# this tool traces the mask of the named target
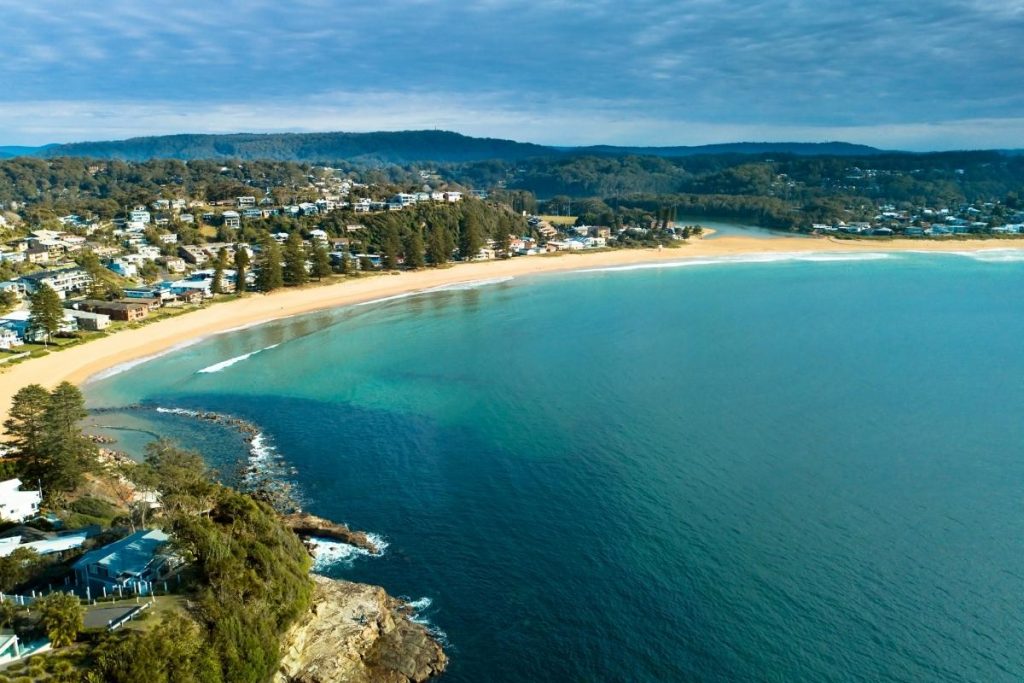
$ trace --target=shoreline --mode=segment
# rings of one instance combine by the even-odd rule
[[[301,314],[427,292],[457,285],[542,274],[671,263],[718,257],[818,253],[956,252],[1023,249],[1015,243],[1000,240],[924,242],[910,239],[897,239],[885,242],[844,241],[827,238],[770,238],[723,236],[710,240],[695,240],[676,248],[654,249],[628,249],[513,258],[509,260],[459,263],[447,268],[397,272],[298,289],[284,289],[268,294],[253,293],[241,299],[220,303],[138,328],[128,330],[11,366],[0,373],[0,423],[5,419],[13,396],[22,386],[37,383],[50,388],[63,381],[80,384],[104,371],[121,366],[125,370],[154,357],[217,335]]]

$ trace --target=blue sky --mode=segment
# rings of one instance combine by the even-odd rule
[[[319,0],[277,1],[0,0],[0,144],[32,144],[179,132],[442,129],[551,144],[697,144],[746,140],[842,140],[914,150],[1024,146],[1024,0],[723,0],[545,1],[493,0],[454,2],[380,0],[364,3]]]

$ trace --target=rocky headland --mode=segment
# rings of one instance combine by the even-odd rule
[[[315,589],[312,606],[286,633],[282,647],[283,657],[274,683],[404,683],[425,681],[443,672],[448,660],[441,647],[424,626],[410,620],[411,609],[404,603],[391,597],[380,587],[331,579],[314,575]]]

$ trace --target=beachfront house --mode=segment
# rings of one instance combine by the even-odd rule
[[[77,310],[100,314],[107,316],[112,320],[132,322],[143,319],[148,315],[150,308],[146,303],[121,301],[111,302],[96,300],[85,300],[76,304]]]
[[[36,516],[42,499],[41,490],[21,490],[22,484],[20,479],[16,478],[0,482],[0,520],[6,521],[21,522]]]
[[[20,278],[28,293],[35,293],[43,283],[48,285],[56,291],[62,299],[70,292],[83,291],[92,283],[92,278],[86,271],[80,268],[75,267],[37,272],[25,275]]]
[[[6,325],[0,322],[0,350],[9,350],[15,347],[23,345],[24,341],[15,329],[11,326]]]
[[[95,590],[105,588],[109,591],[119,588],[129,590],[144,589],[146,583],[167,579],[182,563],[180,558],[166,551],[170,537],[162,531],[155,529],[144,529],[103,547],[91,551],[82,556],[72,567],[79,585],[88,586]]]

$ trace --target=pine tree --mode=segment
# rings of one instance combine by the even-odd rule
[[[389,225],[387,231],[383,247],[383,255],[382,264],[385,270],[395,270],[398,266],[398,257],[401,246],[397,230],[394,225]]]
[[[352,273],[353,270],[351,262],[351,253],[347,248],[342,251],[338,269],[338,272],[344,275],[348,275]]]
[[[405,245],[405,265],[411,269],[418,269],[424,267],[424,245],[421,233],[418,228],[413,228],[410,233]]]
[[[247,288],[247,273],[250,262],[248,249],[237,244],[234,258],[234,262],[236,273],[236,292],[241,293],[245,292]]]
[[[211,284],[211,292],[214,294],[220,294],[224,293],[224,272],[228,263],[228,256],[226,247],[221,247],[216,260],[212,283]]]
[[[459,255],[462,260],[470,260],[477,257],[483,244],[480,222],[476,215],[472,213],[468,213],[462,219],[460,228]]]
[[[7,419],[3,426],[13,449],[25,462],[35,460],[42,456],[42,447],[45,430],[45,415],[50,402],[50,393],[39,384],[31,384],[23,387],[13,396]],[[30,474],[34,478],[38,473],[34,472]]]
[[[306,256],[300,233],[292,232],[285,244],[284,254],[283,280],[285,285],[296,286],[308,283],[308,272],[306,268]]]
[[[257,286],[261,291],[270,292],[283,286],[283,269],[280,248],[274,239],[267,237],[262,244],[262,262],[257,275]]]
[[[499,228],[498,237],[498,242],[497,246],[502,255],[502,258],[512,258],[512,235],[504,225]]]
[[[435,266],[440,266],[447,263],[450,252],[446,250],[446,241],[444,233],[447,230],[441,224],[435,224],[430,231],[428,249],[430,262]]]
[[[331,270],[330,256],[325,244],[320,240],[316,240],[313,247],[312,274],[319,282],[324,277],[330,276]]]
[[[42,283],[36,291],[30,298],[30,313],[28,321],[28,331],[34,336],[43,335],[44,344],[48,344],[52,335],[58,332],[63,321],[63,309],[60,298],[56,291],[47,284]]]

